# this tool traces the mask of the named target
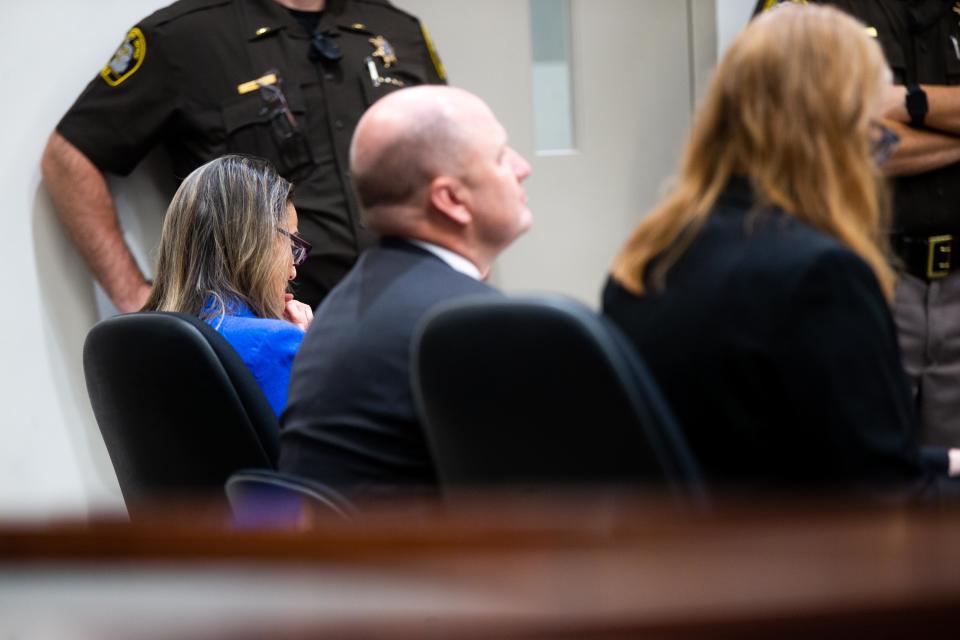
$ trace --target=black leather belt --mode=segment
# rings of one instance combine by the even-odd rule
[[[891,245],[894,252],[901,260],[905,271],[919,278],[933,280],[945,277],[955,270],[960,267],[960,261],[952,261],[955,236],[947,234],[930,236],[917,236],[901,234],[891,235]]]

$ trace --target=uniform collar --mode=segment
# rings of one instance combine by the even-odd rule
[[[254,40],[267,36],[279,30],[286,30],[290,37],[305,39],[309,37],[297,21],[284,6],[273,0],[237,0],[240,4],[241,11],[245,14],[245,34],[249,40]],[[339,21],[347,6],[349,0],[327,0],[318,28],[323,28]]]

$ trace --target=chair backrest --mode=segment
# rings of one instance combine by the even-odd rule
[[[457,487],[490,487],[513,485],[660,487],[679,492],[682,497],[702,498],[702,485],[698,468],[658,388],[633,348],[611,323],[575,301],[556,296],[532,298],[462,298],[435,308],[420,324],[413,349],[414,393],[444,491]]]
[[[354,506],[339,492],[314,480],[272,470],[258,469],[245,469],[232,473],[225,485],[225,491],[237,526],[243,528],[296,528],[312,517],[329,515],[342,519],[351,519],[356,513]]]
[[[98,323],[86,337],[83,356],[86,383],[93,410],[128,506],[132,499],[204,489],[220,491],[231,472],[248,467],[274,468],[278,451],[279,425],[271,407],[247,367],[225,339],[203,321],[187,314],[154,312],[120,315]]]

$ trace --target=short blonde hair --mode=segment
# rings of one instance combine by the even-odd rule
[[[887,193],[869,152],[870,113],[890,75],[882,51],[860,22],[829,6],[784,4],[759,16],[737,37],[720,62],[697,115],[684,152],[676,185],[667,197],[638,226],[614,262],[613,277],[635,294],[643,294],[648,282],[662,287],[667,272],[695,238],[729,179],[736,173],[748,177],[761,205],[774,205],[831,235],[854,251],[872,268],[887,298],[892,298],[895,276],[887,260]],[[661,255],[648,275],[651,259]]]
[[[211,161],[194,170],[182,183],[170,203],[163,226],[155,282],[144,310],[183,312],[209,318],[225,313],[230,304],[243,303],[258,317],[282,318],[284,305],[276,292],[278,278],[286,276],[278,272],[278,230],[284,227],[292,187],[267,161],[250,156],[228,155]]]

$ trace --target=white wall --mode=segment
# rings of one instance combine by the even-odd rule
[[[722,54],[733,39],[748,21],[756,5],[756,0],[716,0],[717,44],[718,57]]]
[[[46,137],[89,79],[97,73],[134,22],[156,8],[155,0],[99,0],[95,3],[51,0],[27,3],[4,2],[0,8],[0,55],[6,98],[0,102],[0,173],[4,195],[6,230],[0,237],[0,286],[5,306],[0,333],[0,401],[3,444],[0,448],[0,515],[71,513],[85,514],[88,509],[120,509],[119,489],[88,403],[81,368],[81,348],[87,330],[98,318],[95,290],[84,266],[63,236],[41,181],[38,165]],[[118,199],[131,235],[155,235],[163,204],[151,182],[140,173],[118,185]]]
[[[6,229],[0,236],[0,286],[5,306],[0,325],[0,397],[2,436],[0,451],[0,516],[82,514],[94,510],[122,508],[119,489],[89,406],[83,382],[81,354],[85,334],[99,316],[95,287],[79,258],[64,238],[40,178],[38,164],[47,135],[84,86],[110,56],[130,26],[162,4],[164,0],[46,0],[42,2],[0,2],[0,55],[5,96],[0,102],[0,182],[3,188]],[[496,33],[469,30],[473,19],[462,14],[447,16],[448,0],[411,0],[410,5],[432,25],[448,25],[436,32],[439,47],[458,83],[475,89],[489,99],[507,127],[523,139],[533,137],[523,130],[529,114],[510,112],[510,98],[497,95],[496,75],[474,76],[473,71],[490,47],[510,47],[504,39],[510,25],[501,25]],[[152,247],[157,237],[166,197],[148,178],[149,167],[139,169],[131,178],[112,181],[125,228],[135,247]],[[690,27],[695,39],[693,67],[701,68],[713,58],[698,45],[717,41],[708,21],[697,21]],[[719,22],[726,26],[742,19],[744,2],[717,0]],[[536,254],[511,262],[511,269],[524,270],[523,260],[537,260]],[[149,261],[149,251],[140,251],[139,260]],[[726,21],[726,7],[737,17]],[[516,69],[499,69],[498,73],[517,73]],[[155,157],[147,162],[155,166],[161,161]],[[677,107],[688,111],[689,100]],[[706,0],[690,0],[693,7]],[[659,168],[665,176],[670,166]],[[646,0],[633,0],[640,7]]]

